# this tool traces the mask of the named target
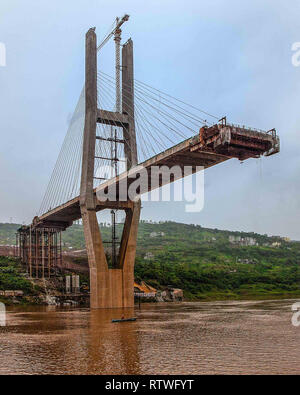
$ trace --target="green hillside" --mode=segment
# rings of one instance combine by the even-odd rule
[[[139,228],[137,253],[135,273],[137,279],[142,279],[158,288],[168,285],[184,289],[186,298],[195,299],[247,298],[260,297],[279,297],[300,296],[300,242],[288,241],[276,236],[270,237],[253,233],[233,232],[204,228],[198,225],[189,225],[171,222],[153,223],[141,221]],[[71,251],[85,248],[82,225],[74,225],[63,233],[64,249]],[[16,230],[19,225],[9,224],[0,224],[0,244],[14,244]],[[101,228],[103,240],[109,240],[111,228],[101,224]],[[118,225],[117,233],[120,239],[122,226]],[[82,260],[86,258],[76,258]]]
[[[21,290],[24,294],[18,303],[29,304],[33,304],[37,302],[39,291],[39,287],[35,285],[25,277],[24,273],[24,269],[18,259],[0,256],[0,291],[5,290]],[[7,304],[12,304],[11,298],[6,298],[0,295],[0,302]]]
[[[21,226],[20,224],[16,224],[0,223],[0,246],[3,245],[15,245],[16,241],[16,235],[17,229]]]

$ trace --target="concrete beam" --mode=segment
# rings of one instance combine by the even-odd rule
[[[123,127],[128,127],[128,123],[129,123],[128,119],[128,115],[99,109],[97,111],[97,122],[100,123],[116,126]]]

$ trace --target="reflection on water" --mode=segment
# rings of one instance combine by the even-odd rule
[[[281,301],[221,302],[142,305],[141,310],[94,310],[82,309],[72,310],[44,307],[12,308],[8,310],[6,327],[0,327],[0,374],[162,374],[217,374],[221,373],[248,374],[264,374],[269,373],[300,374],[300,358],[299,351],[300,327],[291,326],[291,306],[293,301]],[[121,317],[124,313],[126,317],[138,316],[137,322],[112,323],[111,319]]]

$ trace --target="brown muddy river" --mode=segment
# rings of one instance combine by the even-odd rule
[[[112,310],[65,309],[50,307],[9,308],[5,327],[0,327],[0,374],[240,374],[300,374],[300,326],[296,327],[291,324],[292,313],[291,308],[293,300],[279,301],[252,301],[167,304],[152,304],[142,305],[141,310],[126,311],[126,316],[138,316],[137,322],[111,323],[111,318],[120,318],[123,312]]]

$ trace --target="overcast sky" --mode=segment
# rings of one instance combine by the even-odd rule
[[[299,201],[300,141],[299,136],[300,114],[299,108],[300,68],[292,65],[292,44],[300,41],[299,15],[300,4],[297,0],[281,1],[187,0],[183,1],[171,0],[128,1],[76,0],[2,0],[0,4],[0,41],[6,45],[7,65],[0,68],[0,126],[1,134],[0,157],[0,222],[30,222],[38,210],[72,114],[84,81],[84,36],[89,27],[96,26],[98,37],[103,37],[116,17],[128,13],[130,18],[123,30],[124,41],[131,36],[134,42],[136,78],[217,115],[226,115],[230,121],[264,129],[276,128],[281,138],[281,153],[268,158],[252,159],[241,164],[238,160],[231,160],[205,171],[205,207],[199,214],[186,213],[182,203],[144,203],[142,218],[156,220],[172,220],[223,229],[252,231],[300,239],[300,205]],[[103,67],[106,72],[108,65],[104,62]]]

